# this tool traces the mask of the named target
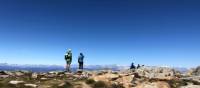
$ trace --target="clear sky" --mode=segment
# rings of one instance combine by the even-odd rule
[[[73,55],[73,64],[77,64],[77,58],[80,52],[84,52],[86,64],[99,64],[97,65],[109,64],[128,65],[132,62],[148,65],[176,66],[189,67],[200,65],[200,9],[199,0],[0,0],[0,63],[33,64],[56,64],[65,65],[64,56],[67,48],[71,48]]]

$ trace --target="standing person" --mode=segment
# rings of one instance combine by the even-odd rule
[[[65,55],[65,59],[67,64],[66,67],[66,71],[69,72],[70,72],[70,67],[72,60],[72,54],[71,49],[68,49],[68,50]]]
[[[83,53],[80,53],[79,57],[78,57],[79,69],[83,70],[83,61],[84,57]]]

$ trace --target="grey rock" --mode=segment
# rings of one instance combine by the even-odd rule
[[[198,67],[194,69],[193,74],[193,75],[197,75],[200,76],[200,66],[198,66]]]
[[[11,84],[15,85],[25,83],[24,81],[10,81],[9,84]]]
[[[20,71],[17,71],[13,73],[15,73],[15,76],[21,76],[25,74]]]
[[[24,86],[33,88],[37,88],[38,86],[35,84],[24,84]]]
[[[38,74],[37,73],[33,73],[31,77],[34,79],[38,78]]]
[[[191,80],[195,81],[200,82],[200,76],[192,76],[188,77],[184,77],[179,79],[187,80]]]
[[[8,75],[0,75],[0,78],[8,78],[10,76]]]
[[[42,81],[44,81],[48,80],[48,78],[41,78]]]
[[[173,78],[175,75],[175,70],[171,68],[163,67],[142,67],[138,69],[136,69],[136,73],[137,72],[139,76],[141,76],[149,78],[161,78],[159,79]]]
[[[7,75],[6,71],[0,71],[0,75]]]
[[[0,75],[5,75],[14,76],[14,73],[13,73],[9,71],[0,71]]]
[[[183,86],[179,88],[200,88],[200,85],[186,85],[188,86]]]

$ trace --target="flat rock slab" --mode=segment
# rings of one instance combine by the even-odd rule
[[[9,84],[11,84],[15,85],[24,83],[24,81],[10,81]]]

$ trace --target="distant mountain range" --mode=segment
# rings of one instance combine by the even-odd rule
[[[25,65],[11,64],[4,63],[0,63],[0,70],[6,70],[11,71],[20,70],[24,70],[36,72],[44,72],[58,70],[64,70],[64,67],[57,65],[28,65],[30,64]]]
[[[25,70],[35,72],[41,72],[56,71],[61,71],[65,70],[65,67],[60,65],[32,65],[28,64],[22,65],[16,64],[0,63],[0,70],[16,71],[17,70]],[[87,65],[83,67],[85,68],[83,69],[88,70],[104,70],[106,69],[115,70],[128,69],[128,66],[124,66],[112,65]],[[78,65],[72,65],[71,67],[72,71],[76,71],[77,68],[78,70]]]
[[[25,70],[35,72],[41,72],[56,71],[64,71],[65,69],[65,67],[60,65],[32,65],[28,64],[22,65],[16,64],[0,63],[0,70],[14,71],[19,70]],[[129,66],[125,66],[113,65],[85,65],[84,68],[86,70],[103,70],[107,69],[108,70],[112,70],[117,71],[127,69],[129,68]],[[187,68],[179,67],[173,67],[174,69],[179,71],[183,73],[188,71],[188,69]],[[71,67],[72,71],[76,71],[78,69],[78,65],[72,65]]]

